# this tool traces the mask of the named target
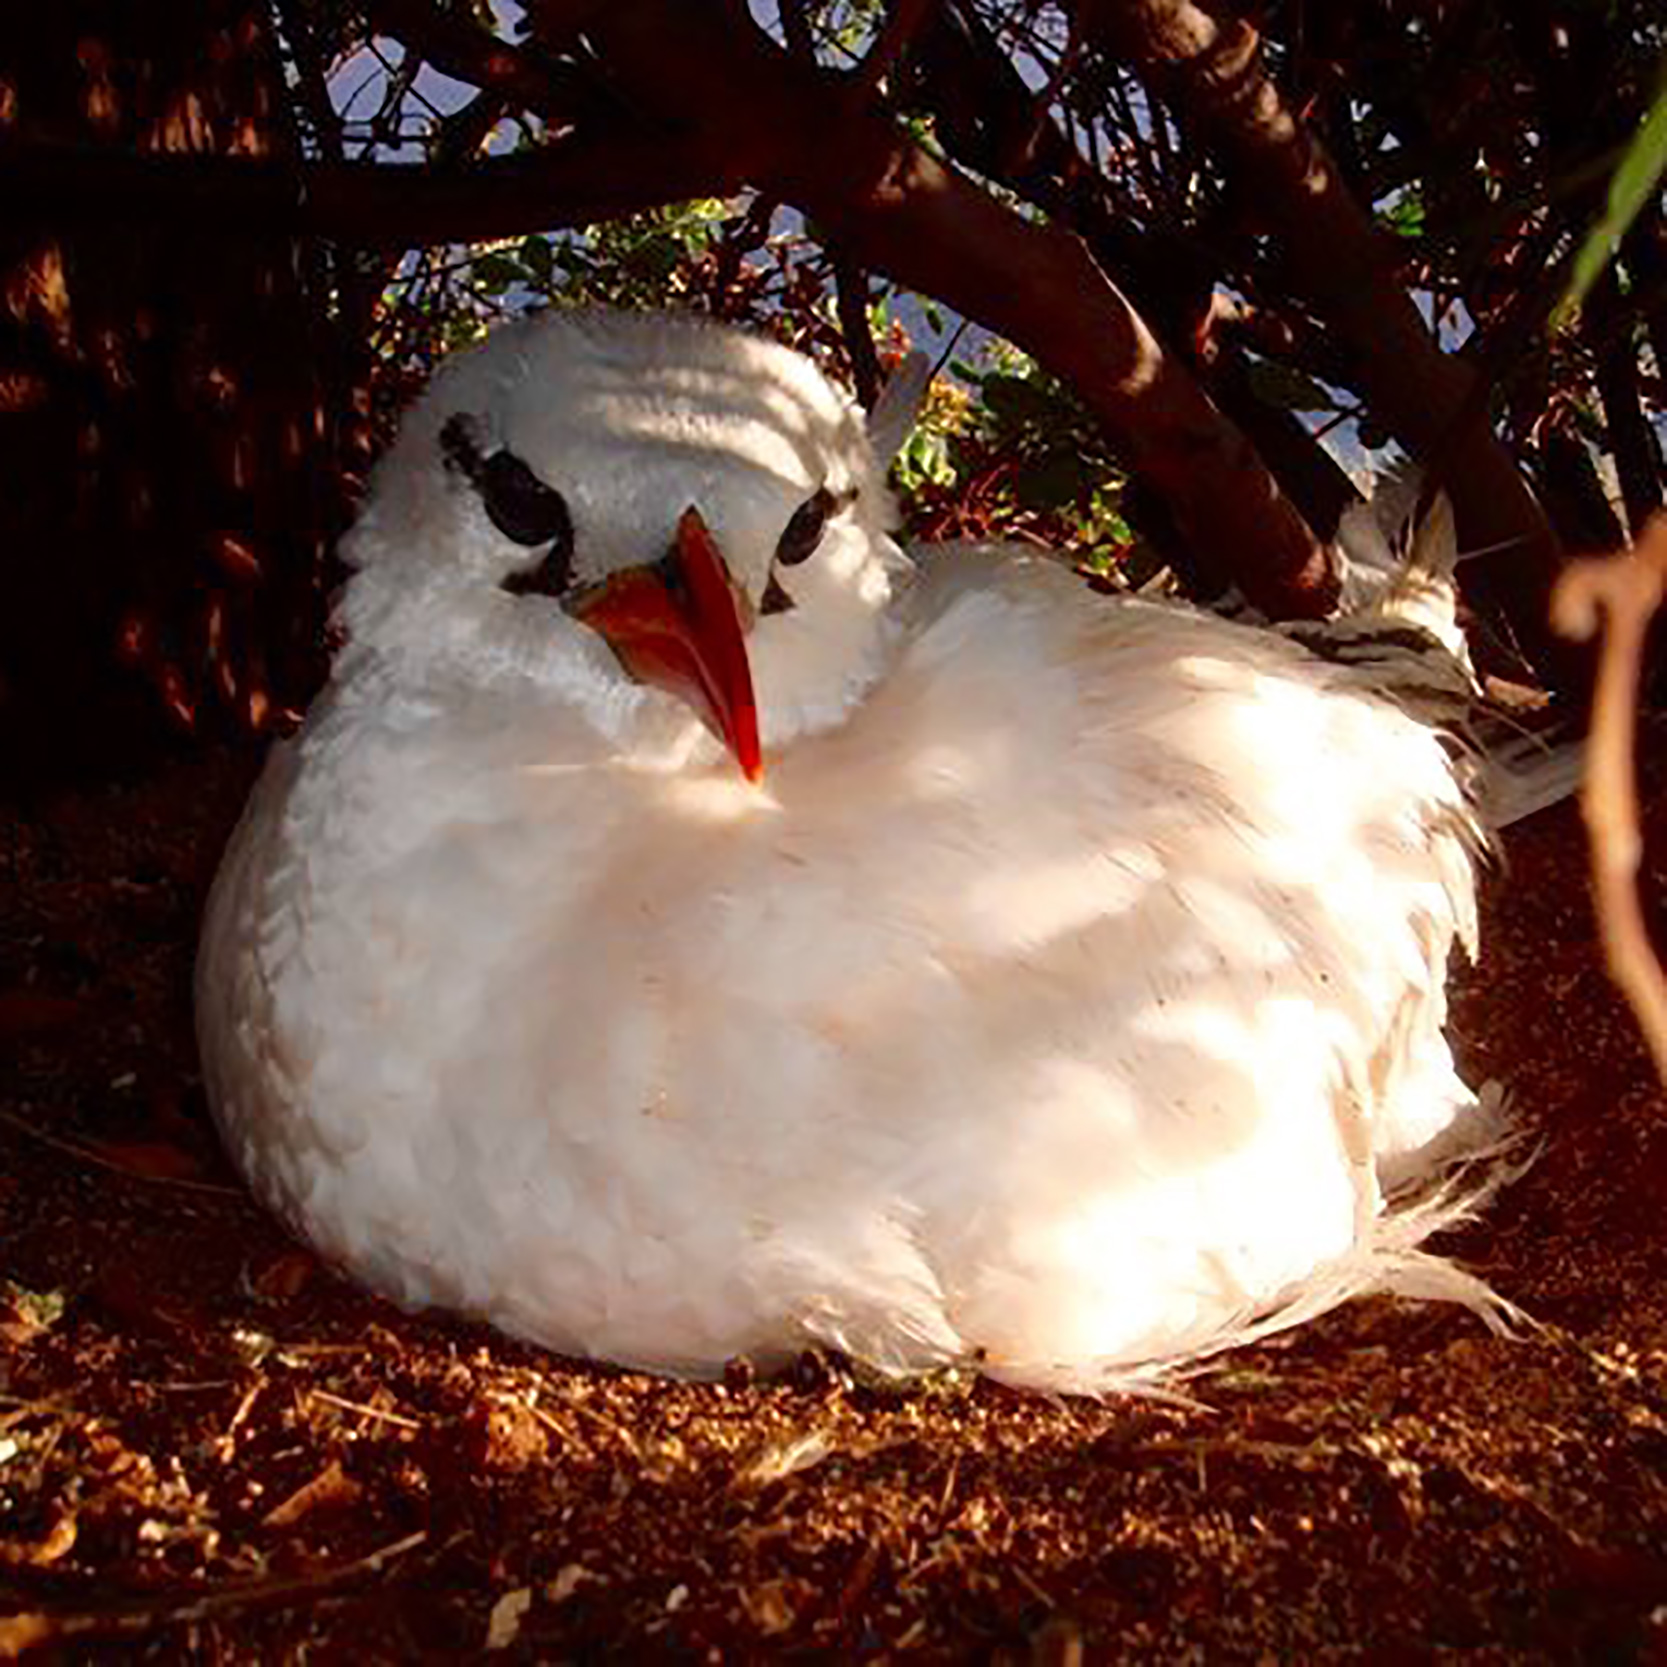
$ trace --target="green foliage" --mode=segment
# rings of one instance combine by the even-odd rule
[[[952,489],[960,477],[951,452],[949,435],[941,428],[925,421],[919,423],[897,456],[894,467],[894,482],[905,495],[911,495],[931,486]]]
[[[1578,251],[1570,283],[1558,309],[1557,321],[1564,326],[1572,321],[1589,291],[1613,257],[1623,236],[1667,172],[1667,85],[1663,86],[1637,131],[1610,181],[1605,209]]]
[[[1378,209],[1377,216],[1379,223],[1396,236],[1411,239],[1423,238],[1426,230],[1427,214],[1422,192],[1414,186],[1396,193],[1392,200]]]
[[[493,244],[472,257],[472,285],[492,299],[512,294],[524,305],[540,301],[561,305],[601,304],[640,308],[668,304],[689,286],[677,282],[680,273],[710,251],[731,211],[725,199],[702,199],[562,232],[530,235],[512,244]]]
[[[940,379],[916,432],[899,457],[894,479],[904,497],[909,530],[921,538],[1036,541],[1068,552],[1077,564],[1097,573],[1110,573],[1133,542],[1133,536],[1121,513],[1122,476],[1108,453],[1099,427],[1070,389],[1028,357],[1003,344],[991,344],[981,365],[957,361],[951,378]]]

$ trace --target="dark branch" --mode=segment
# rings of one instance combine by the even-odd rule
[[[1021,345],[1077,387],[1124,457],[1160,491],[1192,548],[1245,556],[1233,565],[1259,603],[1280,615],[1322,612],[1331,601],[1331,572],[1326,554],[1238,429],[1213,406],[1181,363],[1169,355],[1074,235],[1026,220],[917,145],[845,78],[797,61],[732,4],[695,6],[659,0],[618,0],[588,13],[586,26],[602,57],[640,106],[670,115],[754,185],[794,203],[826,229],[852,260],[936,297]],[[546,0],[532,8],[535,24],[552,4],[562,25],[571,25],[572,0]]]
[[[1440,352],[1411,298],[1398,283],[1371,219],[1352,197],[1319,141],[1287,106],[1261,64],[1259,36],[1247,22],[1222,20],[1192,0],[1104,0],[1092,10],[1108,41],[1131,58],[1152,86],[1187,110],[1276,235],[1286,280],[1346,343],[1357,366],[1353,379],[1376,415],[1452,493],[1462,548],[1507,548],[1505,562],[1532,580],[1498,592],[1525,647],[1542,666],[1569,667],[1570,657],[1548,630],[1546,609],[1561,550],[1543,512],[1488,423],[1485,393],[1464,361]]]
[[[551,52],[533,52],[506,42],[458,12],[441,12],[427,0],[375,0],[369,12],[374,28],[395,38],[451,78],[497,95],[560,126],[606,113],[610,107],[587,78]]]
[[[88,146],[0,146],[0,220],[16,226],[68,227],[110,223],[200,225],[211,218],[223,231],[306,231],[364,247],[396,247],[476,240],[584,224],[664,203],[738,191],[744,182],[693,145],[670,152],[656,137],[593,139],[574,135],[531,152],[472,160],[453,166],[377,163],[294,164],[246,157],[120,152]]]

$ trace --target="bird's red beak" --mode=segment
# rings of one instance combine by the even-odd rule
[[[680,518],[671,549],[660,562],[619,571],[570,601],[569,612],[602,635],[626,670],[636,679],[683,698],[732,752],[749,782],[758,783],[763,774],[756,708],[737,595],[719,547],[697,509],[689,507]]]

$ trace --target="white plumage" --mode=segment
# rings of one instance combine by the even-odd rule
[[[1375,1287],[1482,1300],[1479,1283],[1416,1248],[1462,1201],[1385,1202],[1391,1189],[1432,1181],[1475,1105],[1442,1038],[1449,950],[1474,939],[1473,861],[1483,836],[1451,744],[1407,700],[1411,650],[1330,659],[1283,635],[1162,602],[1094,597],[1054,564],[1001,549],[939,549],[908,561],[889,536],[893,508],[859,414],[809,363],[779,346],[688,321],[582,313],[516,325],[443,367],[382,467],[347,549],[346,648],[298,740],[276,749],[226,857],[202,937],[198,1020],[210,1095],[230,1149],[262,1197],[323,1251],[399,1302],[456,1307],[559,1350],[686,1374],[830,1343],[889,1373],[970,1360],[1006,1381],[1080,1391],[1127,1386]],[[630,626],[612,647],[594,624],[671,548],[657,569],[721,686],[680,699]],[[747,780],[740,675],[683,584],[712,547],[723,555],[756,695],[763,779]],[[504,453],[565,504],[572,561],[503,535],[487,510]],[[774,561],[784,528],[819,491],[827,525],[807,560]],[[1432,644],[1433,685],[1463,674]]]

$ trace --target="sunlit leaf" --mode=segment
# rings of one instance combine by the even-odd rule
[[[485,294],[500,295],[512,285],[523,280],[525,275],[520,262],[512,255],[499,251],[493,251],[476,258],[472,264],[474,282]]]
[[[1577,255],[1569,287],[1559,305],[1554,322],[1561,328],[1571,322],[1590,290],[1613,257],[1625,232],[1657,186],[1667,168],[1667,87],[1663,88],[1638,130],[1610,181],[1605,210],[1586,238]]]
[[[925,427],[917,427],[899,453],[895,465],[895,478],[900,488],[906,492],[914,492],[927,483],[947,488],[955,485],[957,474],[951,456],[949,443],[945,435]]]
[[[1411,239],[1422,237],[1426,229],[1426,209],[1422,196],[1415,189],[1408,189],[1400,194],[1392,204],[1377,211],[1379,223],[1395,235]]]

